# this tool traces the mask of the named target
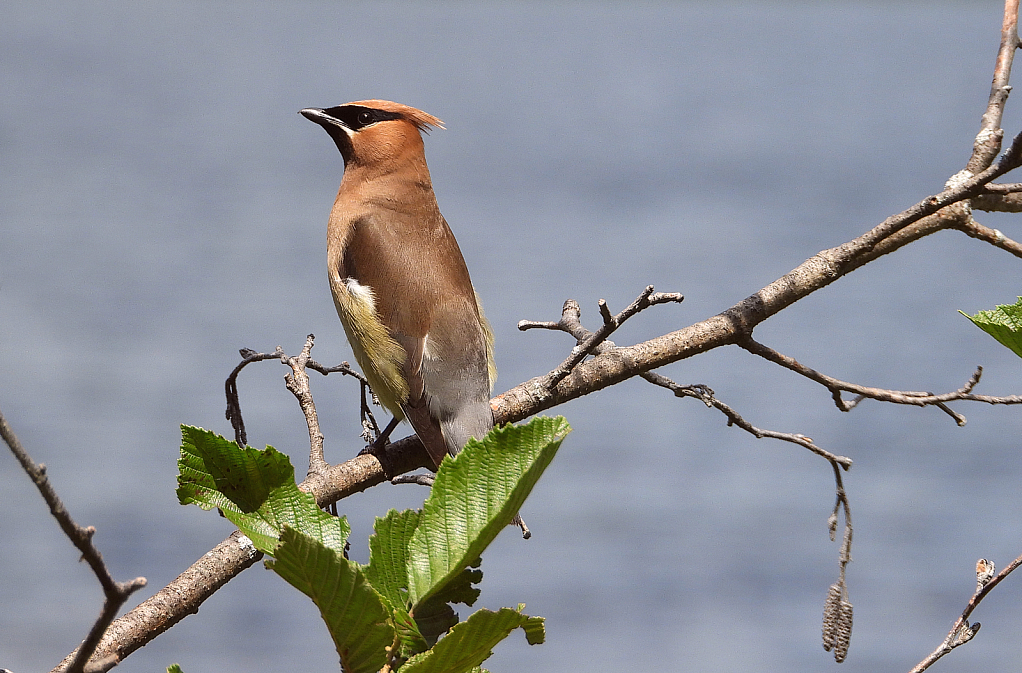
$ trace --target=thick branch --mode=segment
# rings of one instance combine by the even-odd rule
[[[760,323],[799,300],[824,287],[881,254],[892,251],[890,240],[903,245],[909,241],[896,241],[893,236],[956,200],[968,199],[987,182],[1017,165],[1022,154],[1022,135],[999,163],[982,173],[923,201],[900,214],[889,218],[866,234],[840,246],[822,251],[772,283],[722,313],[685,328],[636,345],[616,348],[579,364],[552,389],[544,389],[544,376],[530,380],[498,396],[491,403],[499,422],[516,421],[584,395],[597,391],[631,377],[724,345],[736,344]]]
[[[191,614],[197,613],[200,605],[240,572],[254,564],[262,557],[248,538],[236,531],[206,554],[159,592],[114,621],[103,637],[93,660],[112,657],[122,660]],[[68,671],[74,652],[52,671]]]

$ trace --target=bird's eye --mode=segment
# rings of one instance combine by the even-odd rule
[[[359,125],[367,125],[372,123],[373,119],[372,115],[369,111],[364,111],[359,113],[357,117],[357,121]]]

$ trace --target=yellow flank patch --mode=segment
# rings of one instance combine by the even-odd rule
[[[330,282],[335,306],[357,361],[382,405],[397,418],[404,418],[400,405],[408,399],[409,389],[402,370],[407,355],[403,348],[390,334],[389,330],[378,318],[371,288],[359,284],[353,279],[343,279],[331,273]]]
[[[474,291],[476,303],[484,336],[486,349],[488,375],[489,381],[489,390],[492,392],[497,376],[497,370],[495,362],[494,343],[494,334],[491,326],[484,313],[479,295]]]

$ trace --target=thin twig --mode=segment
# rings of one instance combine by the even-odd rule
[[[307,369],[312,369],[324,375],[332,373],[341,373],[356,378],[360,383],[361,394],[360,417],[363,430],[362,436],[367,444],[372,442],[374,438],[379,436],[381,431],[368,402],[370,397],[377,407],[379,403],[372,391],[368,379],[357,371],[352,369],[347,361],[333,367],[326,367],[313,360],[309,359],[305,365]]]
[[[845,523],[841,547],[839,553],[839,578],[830,588],[825,601],[822,632],[823,646],[826,651],[833,651],[836,662],[841,663],[846,658],[851,638],[853,622],[853,606],[849,599],[846,578],[847,567],[851,560],[851,549],[853,533],[850,506],[843,484],[843,479],[837,463],[831,462],[836,482],[836,500],[834,508],[828,520],[828,524],[831,542],[835,540],[839,514],[843,512]]]
[[[983,225],[970,217],[966,222],[956,221],[949,226],[965,234],[969,237],[984,241],[1017,257],[1022,258],[1022,244],[1006,236],[1001,231]]]
[[[653,384],[671,390],[677,397],[692,397],[700,400],[708,407],[719,409],[728,419],[728,425],[735,425],[758,438],[772,438],[793,443],[808,449],[845,469],[851,468],[851,459],[833,454],[816,445],[805,435],[760,429],[747,422],[741,415],[715,397],[711,388],[701,384],[681,385],[662,375],[655,372],[644,372],[639,376]],[[519,329],[541,328],[568,333],[580,343],[591,343],[594,333],[586,329],[581,323],[579,305],[573,300],[567,300],[563,306],[561,319],[556,322],[523,321],[519,323]],[[605,341],[590,348],[595,353],[602,353],[617,347],[612,342]]]
[[[225,381],[225,391],[227,402],[226,419],[231,423],[235,433],[236,442],[242,447],[247,446],[247,436],[241,411],[239,394],[237,387],[237,378],[243,368],[252,363],[274,359],[289,364],[289,358],[279,344],[274,351],[269,353],[258,352],[247,348],[242,348],[239,352],[243,359],[232,371]],[[311,359],[307,359],[304,363],[304,369],[312,369],[324,375],[332,373],[340,373],[357,378],[365,385],[369,385],[363,375],[351,369],[349,364],[345,362],[333,367],[327,367]],[[308,337],[314,338],[312,334]]]
[[[852,460],[848,457],[836,455],[814,444],[811,438],[799,433],[787,433],[763,429],[753,426],[733,409],[716,398],[712,390],[703,385],[680,385],[668,378],[655,372],[644,372],[641,377],[651,383],[670,390],[678,397],[691,397],[702,400],[708,407],[715,408],[725,414],[729,426],[734,425],[759,438],[770,438],[793,443],[809,450],[846,470],[852,466]]]
[[[1001,125],[1005,105],[1011,89],[1009,84],[1014,54],[1019,45],[1017,28],[1019,4],[1018,0],[1006,0],[1004,8],[1000,45],[996,59],[987,109],[981,119],[981,128],[974,142],[973,153],[966,167],[967,172],[976,173],[988,167],[999,150],[1003,132]]]
[[[368,446],[381,436],[381,430],[372,411],[369,401],[371,399],[374,405],[379,405],[379,402],[372,390],[370,385],[367,380],[362,380],[360,388],[360,418],[362,429],[362,437]]]
[[[977,565],[977,575],[978,583],[977,590],[970,599],[962,613],[953,625],[944,641],[929,655],[913,668],[909,673],[920,673],[928,668],[935,662],[955,648],[969,641],[980,629],[980,623],[969,624],[968,619],[974,610],[993,589],[999,583],[1022,564],[1021,555],[994,577],[989,578],[990,570],[990,562],[982,558]]]
[[[82,554],[82,559],[88,563],[104,591],[104,601],[100,614],[66,670],[72,673],[79,673],[84,671],[97,672],[109,670],[119,662],[119,657],[108,655],[87,666],[89,659],[96,651],[103,636],[121,608],[132,593],[146,586],[147,580],[142,576],[126,582],[118,582],[113,579],[99,551],[92,541],[96,531],[95,527],[82,527],[74,521],[46,476],[46,466],[34,462],[2,414],[0,412],[0,435],[37,488],[63,532]]]
[[[577,345],[566,360],[546,376],[540,385],[547,390],[551,390],[588,356],[593,354],[602,343],[622,324],[631,317],[645,309],[655,305],[671,302],[680,303],[685,298],[679,293],[654,293],[654,286],[648,285],[628,307],[615,316],[611,315],[604,299],[599,299],[599,307],[604,324],[596,331],[588,333],[584,339],[579,339]],[[559,323],[540,323],[523,320],[518,323],[519,330],[523,331],[534,328],[559,329]],[[568,299],[562,310],[562,322],[566,320],[565,316],[569,309],[569,302],[577,309],[577,303]]]
[[[832,586],[825,603],[823,626],[824,648],[829,651],[833,649],[835,659],[839,663],[845,659],[850,642],[852,626],[852,605],[849,600],[846,579],[846,569],[851,560],[851,549],[853,532],[850,503],[844,487],[841,469],[849,470],[853,462],[849,458],[832,454],[814,444],[812,439],[801,434],[785,433],[759,429],[747,422],[731,408],[717,399],[711,389],[704,385],[682,386],[655,372],[646,372],[640,375],[647,381],[670,390],[678,397],[693,397],[701,400],[709,407],[717,408],[728,417],[728,425],[736,425],[758,438],[771,438],[793,443],[808,449],[828,460],[834,472],[836,498],[834,508],[828,520],[831,541],[835,540],[839,514],[843,512],[845,524],[839,555],[839,578]]]
[[[305,369],[310,360],[310,356],[314,341],[314,335],[309,333],[301,353],[296,357],[283,356],[282,360],[291,368],[292,372],[285,376],[285,386],[296,398],[305,417],[310,438],[310,453],[308,475],[321,475],[327,466],[323,450],[324,437],[319,425],[314,400],[310,389],[308,376]]]
[[[830,390],[836,405],[841,411],[849,411],[865,398],[891,403],[918,406],[936,406],[953,418],[960,427],[966,424],[965,417],[946,406],[946,403],[956,401],[973,401],[996,405],[1011,405],[1022,404],[1022,395],[998,396],[976,395],[971,392],[978,383],[982,374],[982,366],[978,367],[967,382],[959,389],[948,393],[938,394],[916,391],[897,391],[863,386],[835,379],[803,365],[794,359],[778,352],[756,341],[749,335],[737,344],[752,354],[759,356],[818,383]],[[841,392],[848,392],[859,396],[850,401],[845,401],[841,396]]]
[[[227,400],[226,419],[231,423],[234,430],[237,444],[241,447],[247,446],[247,436],[241,412],[240,403],[237,387],[237,377],[243,368],[251,363],[271,359],[280,359],[284,354],[279,344],[273,353],[261,353],[245,348],[241,349],[240,353],[243,359],[232,371],[225,381],[225,391]]]

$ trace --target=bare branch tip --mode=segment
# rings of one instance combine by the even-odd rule
[[[667,293],[659,292],[651,295],[648,300],[651,305],[674,302],[679,303],[683,302],[685,296],[680,293]]]
[[[530,329],[546,329],[555,330],[560,329],[560,324],[555,322],[547,321],[539,321],[521,320],[518,324],[518,329],[521,331],[526,331]]]

